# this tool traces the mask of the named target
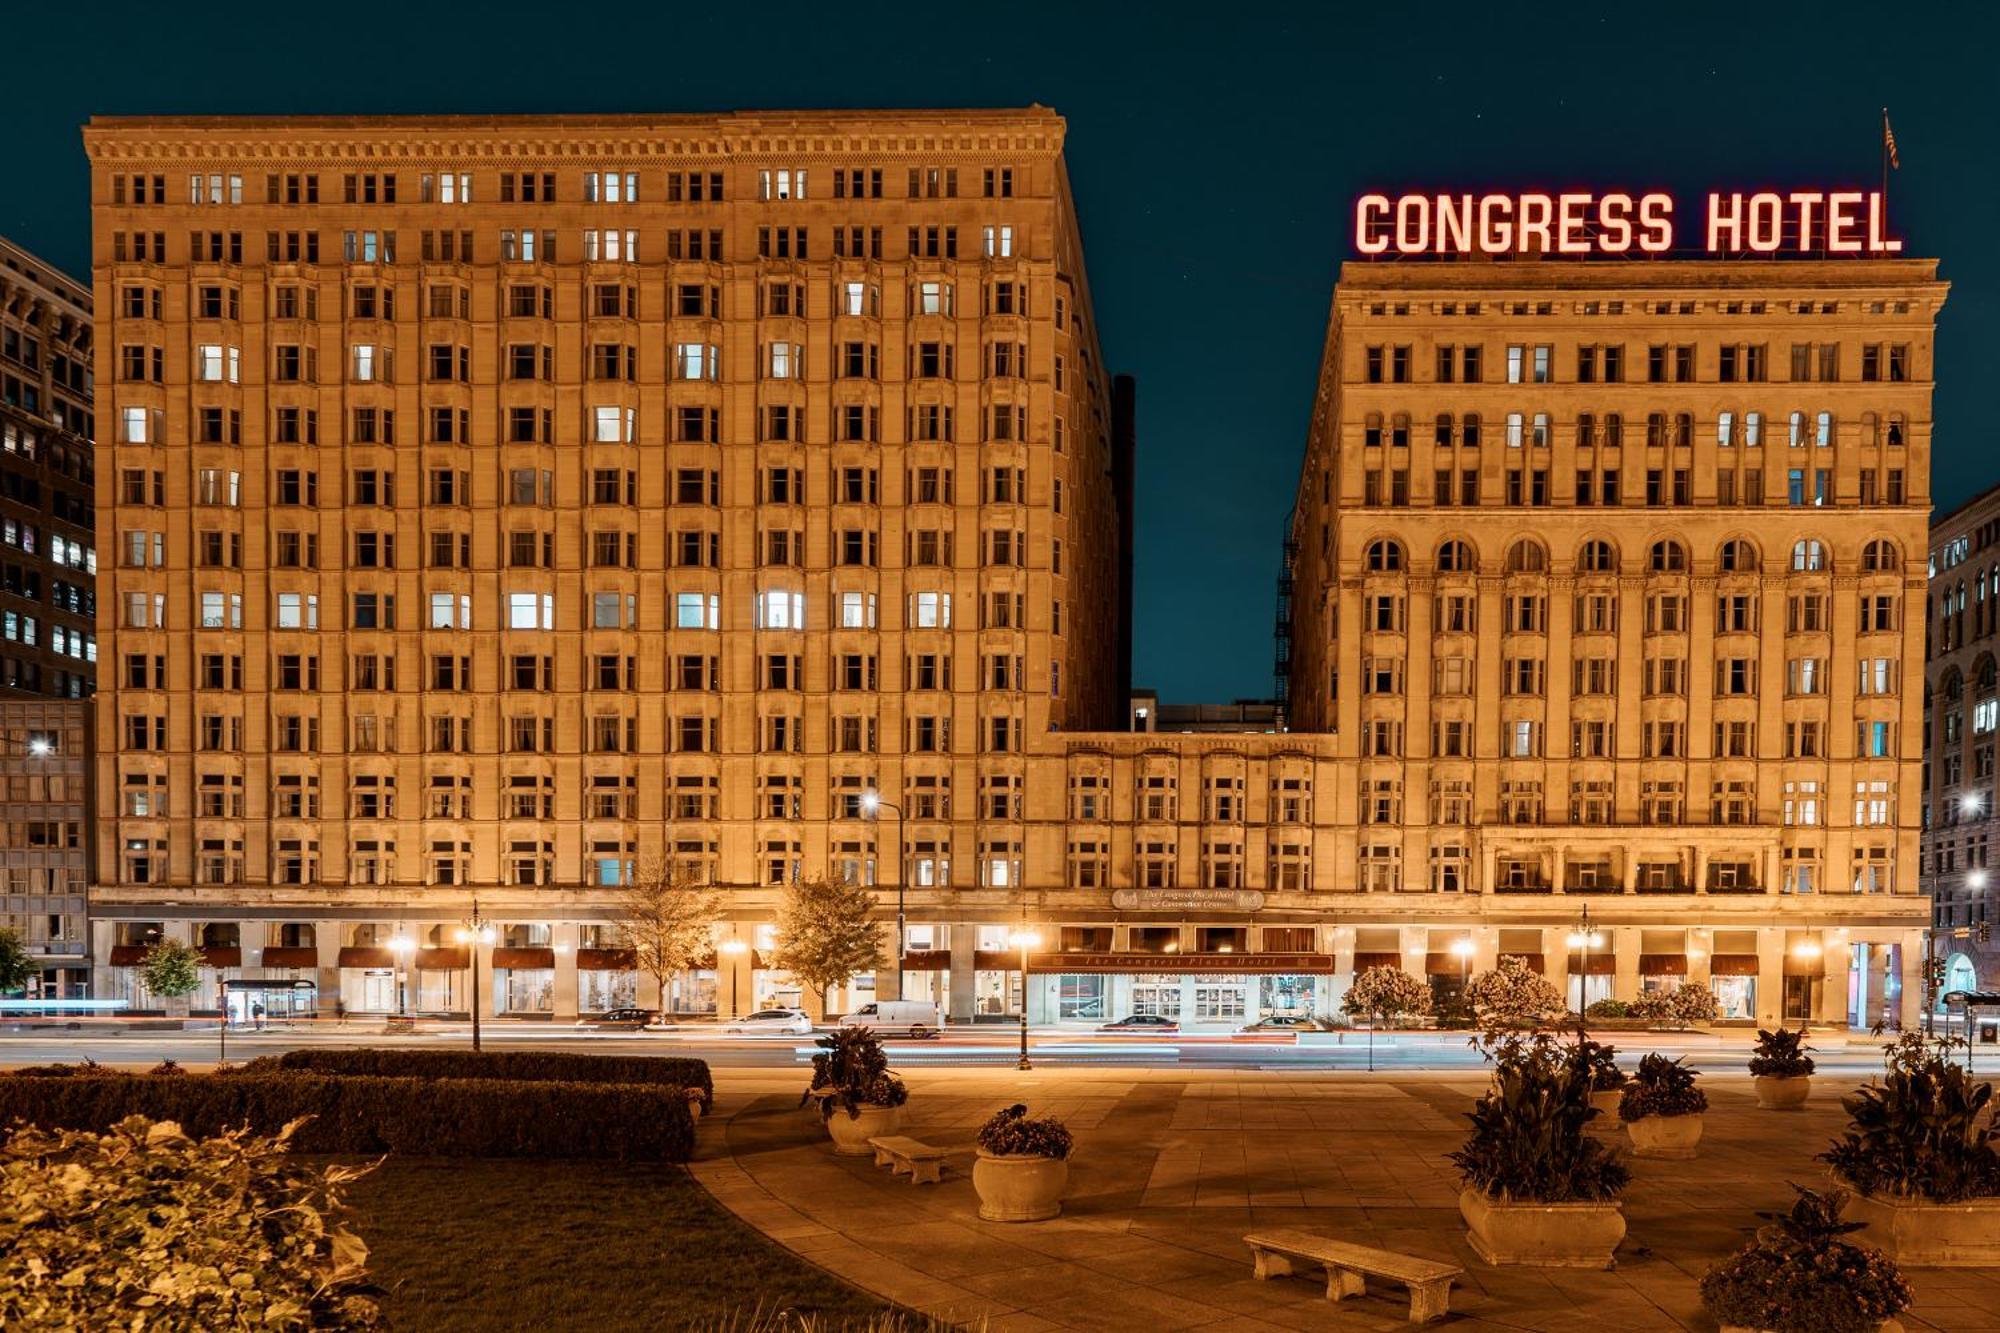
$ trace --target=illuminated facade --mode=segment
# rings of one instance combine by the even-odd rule
[[[1919,884],[1922,635],[1934,320],[1946,292],[1929,260],[1573,261],[1349,263],[1337,289],[1292,532],[1289,712],[1296,729],[1330,737],[1341,789],[1325,795],[1346,815],[1327,849],[1363,895],[1468,933],[1483,954],[1509,932],[1544,931],[1541,967],[1581,995],[1583,959],[1566,944],[1585,907],[1604,939],[1589,997],[1706,980],[1735,1015],[1863,1022],[1915,1006],[1926,905]]]

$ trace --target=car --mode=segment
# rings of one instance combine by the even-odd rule
[[[575,1024],[577,1028],[639,1030],[657,1019],[657,1011],[633,1007],[624,1007],[607,1010],[600,1013],[583,1015]]]
[[[1293,1032],[1318,1030],[1317,1021],[1309,1016],[1280,1014],[1267,1016],[1238,1028],[1238,1032],[1244,1034]]]
[[[1136,1014],[1099,1025],[1097,1031],[1109,1033],[1140,1034],[1163,1034],[1176,1033],[1178,1029],[1178,1020],[1162,1015]]]
[[[936,1003],[884,1000],[865,1004],[841,1020],[844,1027],[863,1027],[907,1034],[913,1038],[938,1035],[943,1025],[941,1013]]]
[[[813,1021],[803,1010],[795,1008],[770,1008],[755,1011],[719,1025],[722,1032],[729,1033],[778,1033],[805,1035],[813,1032]]]

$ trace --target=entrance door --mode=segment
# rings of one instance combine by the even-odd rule
[[[394,970],[371,970],[362,972],[357,1010],[364,1012],[394,1013],[397,1009],[396,984]]]

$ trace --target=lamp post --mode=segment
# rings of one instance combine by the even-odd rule
[[[218,1065],[226,1064],[226,1035],[229,1019],[228,978],[218,978],[218,991],[220,1003],[220,1021],[218,1027],[218,1042],[219,1046]]]
[[[895,967],[897,971],[897,995],[901,997],[906,940],[904,843],[903,836],[904,813],[900,806],[882,799],[879,792],[871,790],[862,796],[862,809],[879,824],[879,814],[885,808],[895,816],[897,924]]]
[[[1588,981],[1590,974],[1590,950],[1602,946],[1603,936],[1591,926],[1588,911],[1588,904],[1584,904],[1579,920],[1569,934],[1566,941],[1569,949],[1581,951],[1582,970],[1579,981],[1579,1044],[1587,1039],[1585,1013],[1588,1006]]]
[[[740,972],[740,964],[737,960],[747,951],[748,945],[734,934],[736,927],[732,922],[732,935],[730,939],[720,942],[717,947],[719,953],[729,956],[732,961],[730,969],[731,975],[731,1019],[740,1018],[740,1008],[738,1000],[738,992]]]
[[[1032,1068],[1028,1053],[1028,952],[1042,941],[1039,935],[1024,925],[1009,936],[1009,943],[1019,947],[1021,954],[1022,991],[1019,1030],[1019,1050],[1018,1069],[1026,1071]]]
[[[399,931],[389,942],[388,946],[396,960],[397,1018],[408,1018],[406,986],[407,968],[416,946],[415,940]]]
[[[479,960],[480,945],[491,943],[496,936],[492,927],[480,914],[476,896],[471,901],[471,915],[463,921],[456,938],[467,945],[470,954],[471,992],[469,997],[472,1025],[473,1048],[475,1052],[481,1051]]]
[[[1794,957],[1804,962],[1813,962],[1820,959],[1824,952],[1822,944],[1815,938],[1805,938],[1794,945],[1791,952]],[[1809,1014],[1806,1021],[1811,1022],[1814,1016]],[[1811,987],[1808,987],[1808,997],[1812,995]]]
[[[1450,951],[1461,963],[1461,1000],[1465,997],[1466,992],[1469,988],[1469,961],[1475,951],[1475,943],[1468,937],[1462,937],[1450,944]]]

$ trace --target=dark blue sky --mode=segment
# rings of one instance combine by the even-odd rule
[[[1891,183],[1894,225],[1912,253],[1939,256],[1954,288],[1939,333],[1935,495],[1943,509],[2000,478],[1993,424],[1976,416],[2000,358],[2000,153],[1994,58],[2000,23],[1972,4],[1673,5],[1571,19],[1581,6],[1323,3],[1292,6],[1148,4],[607,4],[182,6],[115,1],[24,6],[6,19],[8,112],[0,232],[80,275],[87,267],[86,173],[77,128],[92,113],[482,112],[1048,104],[1069,117],[1068,149],[1108,364],[1138,376],[1140,406],[1136,680],[1178,700],[1268,694],[1276,556],[1306,424],[1334,268],[1346,252],[1350,201],[1363,187],[1659,186],[1690,202],[1706,187],[1874,182],[1879,170],[1879,108],[1890,107],[1904,164]]]

